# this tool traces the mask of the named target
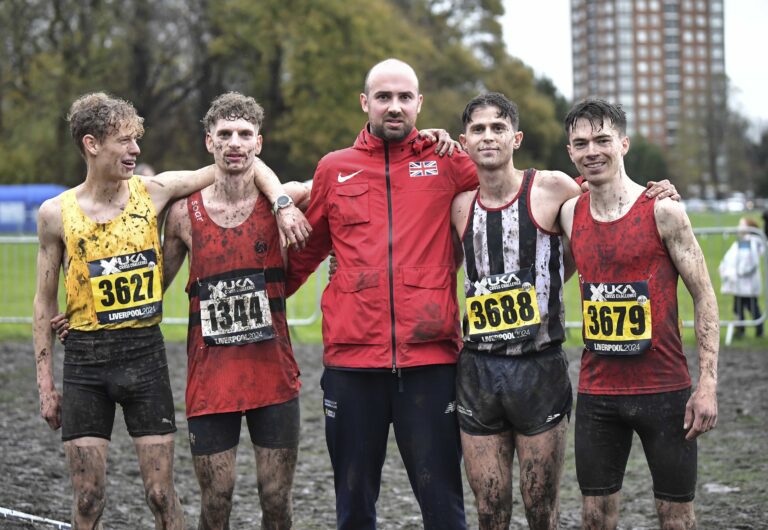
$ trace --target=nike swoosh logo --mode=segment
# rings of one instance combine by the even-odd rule
[[[359,170],[355,172],[348,175],[344,176],[343,177],[341,173],[338,174],[338,182],[342,183],[345,182],[350,179],[362,172],[364,170]]]

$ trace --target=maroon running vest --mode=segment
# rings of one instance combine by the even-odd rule
[[[266,199],[260,195],[250,216],[237,227],[223,228],[210,219],[204,206],[201,193],[197,191],[186,200],[192,228],[192,242],[190,274],[187,290],[189,296],[188,371],[186,402],[188,417],[214,413],[242,411],[287,401],[296,397],[300,389],[299,371],[293,355],[285,315],[285,272],[276,222]]]
[[[616,221],[602,222],[594,220],[590,212],[590,193],[585,193],[578,198],[575,208],[571,240],[571,247],[578,272],[582,296],[585,347],[582,357],[578,391],[582,393],[619,395],[658,393],[679,390],[690,386],[691,382],[681,342],[678,315],[677,292],[678,273],[658,233],[654,215],[654,201],[641,194],[628,213]]]

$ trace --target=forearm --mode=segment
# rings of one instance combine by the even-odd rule
[[[209,165],[193,171],[188,170],[174,171],[167,171],[153,177],[144,177],[149,186],[151,196],[156,194],[161,198],[157,202],[161,204],[160,211],[169,200],[176,199],[187,196],[196,191],[213,184],[215,175],[214,165]]]
[[[284,188],[276,174],[260,159],[256,156],[254,164],[255,173],[254,174],[254,180],[261,193],[268,199],[271,204],[274,203],[277,197],[286,193]]]
[[[55,302],[41,302],[36,298],[34,304],[33,333],[33,342],[35,353],[35,360],[37,384],[40,393],[49,392],[55,388],[53,372],[53,338],[50,321],[57,312],[57,304]]]
[[[713,294],[694,298],[694,327],[699,355],[699,386],[703,383],[710,384],[715,387],[717,383],[717,369],[720,334],[719,317],[716,300]]]

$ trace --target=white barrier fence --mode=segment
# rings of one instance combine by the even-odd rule
[[[0,236],[0,295],[0,324],[32,324],[32,308],[35,289],[36,256],[38,245],[37,236]],[[320,318],[320,298],[327,274],[327,266],[324,262],[317,272],[297,294],[289,298],[287,303],[288,325],[293,326],[304,326],[312,324]],[[166,292],[163,301],[163,324],[182,324],[186,326],[188,319],[188,297],[184,290],[188,276],[188,267],[184,265]],[[59,308],[65,307],[63,281],[59,283]]]

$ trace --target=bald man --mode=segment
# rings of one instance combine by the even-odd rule
[[[369,120],[351,147],[325,155],[316,168],[307,216],[314,234],[305,250],[292,256],[287,285],[288,295],[296,290],[333,248],[339,265],[322,298],[325,371],[322,380],[327,443],[334,471],[338,529],[375,529],[376,510],[390,422],[421,511],[425,529],[466,529],[460,469],[461,447],[455,411],[455,378],[460,336],[456,291],[456,268],[451,237],[450,208],[454,195],[478,187],[475,165],[464,153],[442,158],[420,140],[415,125],[423,101],[415,71],[403,61],[389,59],[374,66],[367,75],[360,103]]]

